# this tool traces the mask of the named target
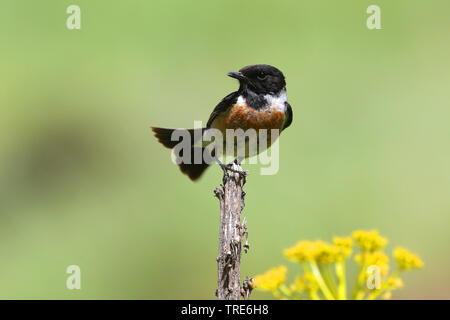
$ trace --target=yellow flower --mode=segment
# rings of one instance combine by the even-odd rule
[[[315,245],[314,247],[314,242],[310,241],[299,241],[296,245],[290,248],[284,250],[284,254],[287,259],[298,262],[305,262],[305,261],[314,259],[315,254],[314,251]]]
[[[287,259],[298,262],[314,261],[318,263],[324,264],[328,264],[337,261],[338,255],[342,255],[341,249],[336,246],[320,240],[316,241],[302,241],[298,242],[295,246],[284,250],[284,254]]]
[[[352,252],[352,245],[353,247],[352,239],[349,237],[334,237],[333,239],[333,243],[335,247],[337,247],[336,259],[335,260],[339,262],[345,260]]]
[[[389,258],[384,252],[380,251],[376,251],[374,252],[364,252],[359,254],[355,256],[355,261],[361,265],[368,267],[374,265],[378,266],[380,270],[380,274],[383,275],[387,275],[389,271]]]
[[[393,259],[397,261],[398,267],[393,274],[389,274],[390,266],[390,257],[383,252],[383,248],[387,245],[387,239],[381,236],[377,230],[366,231],[362,230],[356,230],[348,237],[334,237],[332,243],[319,240],[313,241],[300,241],[293,246],[284,250],[284,256],[291,261],[300,262],[304,273],[299,275],[289,286],[285,285],[287,269],[283,266],[271,269],[264,274],[256,276],[252,284],[253,288],[269,291],[278,299],[309,299],[316,300],[325,299],[332,300],[336,299],[343,300],[349,298],[357,300],[365,299],[370,300],[381,298],[391,299],[392,291],[403,287],[403,280],[398,277],[399,271],[422,268],[423,262],[419,257],[406,249],[397,246],[393,253]],[[351,295],[347,295],[349,291],[347,285],[346,259],[350,260],[353,249],[353,242],[360,249],[354,257],[359,266]],[[367,282],[373,276],[380,276],[381,287],[370,289]]]
[[[394,250],[393,254],[396,261],[399,269],[402,270],[419,269],[423,266],[423,262],[419,257],[418,255],[412,253],[408,250],[404,248],[400,247],[398,247]]]
[[[285,282],[286,278],[287,268],[284,266],[279,266],[279,267],[271,269],[264,274],[255,276],[252,285],[253,288],[257,288],[263,290],[269,291],[273,291],[277,289],[281,285]]]
[[[313,273],[309,272],[306,272],[304,275],[304,281],[306,286],[306,290],[310,292],[314,292],[318,291],[319,287],[317,281],[317,280]]]
[[[337,247],[333,246],[326,242],[318,240],[313,244],[315,245],[314,252],[314,260],[318,263],[324,264],[328,264],[334,262],[338,251]]]
[[[386,287],[388,287],[390,289],[398,289],[403,287],[403,282],[401,278],[397,277],[393,278],[392,277],[388,279],[386,283]]]
[[[294,282],[290,286],[290,290],[296,292],[301,293],[306,290],[307,287],[305,282],[304,281],[301,276],[297,276]]]
[[[379,235],[377,230],[366,231],[362,230],[358,230],[353,232],[353,238],[361,250],[371,252],[381,249],[387,245],[387,239]]]
[[[308,294],[310,299],[315,300],[319,300],[320,298],[318,294],[319,288],[319,286],[316,278],[313,273],[307,272],[303,274],[303,279],[305,286],[305,290]]]
[[[382,297],[384,300],[388,300],[391,299],[392,295],[392,292],[390,291],[388,291],[384,293]]]

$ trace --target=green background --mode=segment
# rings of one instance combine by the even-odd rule
[[[388,251],[400,244],[419,254],[425,262],[424,270],[405,274],[405,288],[394,293],[394,298],[450,298],[449,252],[450,202],[450,33],[450,1],[377,0],[341,1],[229,1],[111,1],[97,0],[43,1],[1,0],[0,11],[0,298],[94,298],[213,299],[215,290],[219,207],[212,190],[222,181],[219,166],[211,167],[200,181],[194,184],[171,163],[169,150],[162,148],[150,133],[149,126],[190,127],[195,119],[206,121],[215,104],[238,85],[226,73],[257,62],[275,65],[286,74],[289,100],[294,112],[293,124],[280,138],[280,171],[274,176],[260,176],[258,167],[249,166],[245,214],[248,220],[251,249],[243,258],[242,275],[254,275],[285,262],[293,275],[297,266],[283,259],[282,250],[302,239],[330,239],[334,235],[345,235],[356,229],[377,229],[390,240]],[[66,9],[71,3],[81,6],[81,30],[66,29]],[[66,290],[67,265],[81,266],[82,290]],[[366,8],[373,3],[381,7],[382,30],[368,30]],[[255,293],[253,298],[270,298],[269,294]]]

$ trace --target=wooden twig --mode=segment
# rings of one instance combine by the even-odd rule
[[[224,172],[223,183],[224,184],[214,190],[215,196],[220,200],[220,219],[219,250],[217,259],[218,265],[218,284],[217,295],[219,300],[239,300],[241,295],[247,300],[251,290],[249,284],[250,280],[246,277],[243,287],[240,286],[240,266],[242,245],[242,241],[246,236],[246,241],[244,245],[244,250],[246,253],[249,247],[248,242],[248,233],[245,219],[241,224],[241,212],[244,207],[244,196],[243,185],[245,184],[246,176],[236,172],[243,172],[242,168],[237,163],[233,163],[231,168],[233,171],[228,173]]]

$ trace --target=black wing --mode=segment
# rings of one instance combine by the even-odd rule
[[[210,126],[216,117],[220,114],[227,111],[228,107],[229,108],[236,103],[239,95],[238,91],[237,91],[228,95],[220,101],[218,105],[216,106],[211,114],[206,126],[206,128],[210,128]]]
[[[292,109],[289,103],[287,102],[285,102],[286,107],[287,107],[286,111],[285,120],[283,127],[283,130],[290,126],[292,122],[293,116]]]

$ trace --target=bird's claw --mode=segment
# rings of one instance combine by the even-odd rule
[[[236,163],[236,160],[231,163],[227,164],[228,165],[220,164],[220,165],[224,173],[224,175],[227,175],[229,171],[240,174],[242,177],[246,177],[248,174],[248,172],[246,171],[237,170],[233,169],[233,164]]]

